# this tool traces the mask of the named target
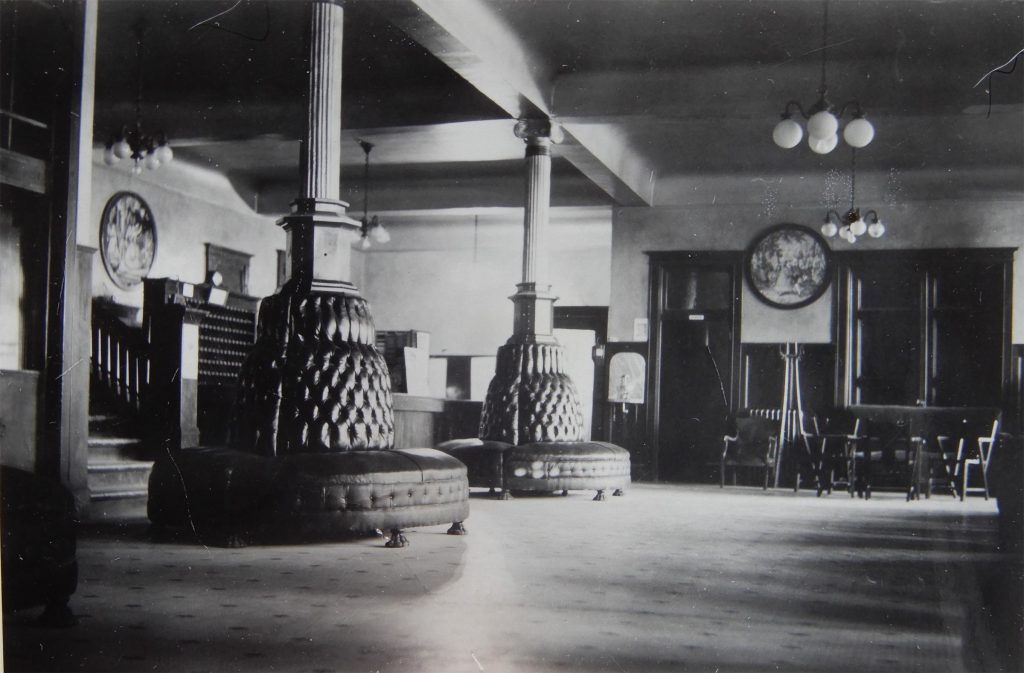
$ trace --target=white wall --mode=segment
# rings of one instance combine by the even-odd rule
[[[611,276],[616,279],[612,286],[609,313],[609,340],[632,341],[634,319],[647,317],[649,284],[647,251],[690,250],[745,250],[755,237],[768,226],[786,221],[818,228],[824,216],[822,179],[792,175],[774,179],[773,198],[767,200],[763,183],[749,177],[683,178],[659,183],[659,200],[673,205],[651,208],[618,208],[613,215]],[[877,209],[888,229],[881,239],[861,238],[854,246],[833,238],[833,250],[846,250],[1004,247],[1017,249],[1013,286],[1013,343],[1024,343],[1024,259],[1019,251],[1024,244],[1024,182],[1018,169],[1012,176],[999,171],[989,176],[974,173],[969,185],[952,183],[944,175],[904,175],[900,198],[870,198],[886,192],[887,175],[857,173],[859,206]],[[831,289],[816,302],[798,310],[779,310],[761,303],[749,292],[744,281],[740,338],[745,342],[827,342],[831,340]],[[993,189],[978,190],[988,180]],[[1016,183],[1017,189],[998,188]]]
[[[459,210],[418,213],[388,213],[381,216],[392,235],[391,243],[373,246],[364,256],[363,293],[371,303],[377,329],[389,330],[417,329],[431,332],[431,354],[490,355],[512,335],[512,303],[508,300],[521,280],[523,223],[523,209],[503,208],[476,212]],[[611,210],[607,208],[552,208],[550,278],[559,305],[608,305],[612,285],[608,273],[611,251]]]
[[[80,242],[98,248],[99,225],[104,208],[113,194],[120,191],[131,191],[139,194],[152,210],[157,230],[157,251],[149,277],[170,277],[192,282],[202,282],[205,278],[205,243],[211,243],[253,255],[250,263],[249,294],[261,297],[276,291],[276,250],[285,249],[285,235],[272,217],[257,214],[239,197],[226,177],[210,170],[190,165],[178,159],[156,170],[133,175],[124,161],[110,168],[102,163],[102,151],[94,152],[91,217],[84,227]],[[93,296],[111,297],[121,304],[142,307],[142,285],[128,291],[118,288],[108,276],[98,253],[93,272]]]

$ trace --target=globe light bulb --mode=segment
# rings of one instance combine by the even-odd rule
[[[173,152],[169,145],[165,143],[158,146],[154,152],[157,159],[161,164],[165,164],[169,162],[173,159]]]
[[[371,246],[370,238],[365,235],[361,237],[360,244],[360,248],[363,250],[368,250]]]
[[[821,227],[821,232],[823,236],[830,238],[836,236],[838,229],[837,225],[830,221],[826,221]]]
[[[832,113],[827,110],[822,110],[809,117],[807,124],[807,128],[809,136],[820,139],[828,138],[836,134],[838,130],[838,120]]]
[[[845,225],[843,227],[839,228],[838,235],[841,239],[853,242],[852,240],[853,236],[850,230],[849,226]]]
[[[160,166],[161,164],[160,160],[157,158],[154,152],[149,152],[146,156],[143,162],[146,168],[150,170],[154,170]]]
[[[114,143],[112,147],[114,155],[119,159],[123,159],[128,158],[133,153],[130,144],[123,138]]]
[[[370,229],[369,235],[375,243],[388,243],[391,239],[390,234],[382,225],[378,224]]]
[[[109,166],[115,165],[119,160],[114,151],[112,147],[107,147],[104,152],[103,159],[104,163]]]
[[[810,147],[815,153],[822,154],[827,154],[833,150],[838,145],[838,135],[834,134],[826,138],[822,139],[809,136],[808,141]]]
[[[862,236],[867,230],[867,225],[862,219],[858,219],[850,224],[850,229],[851,233],[855,236]]]
[[[885,228],[884,224],[880,221],[876,221],[868,227],[867,231],[869,236],[873,238],[878,238],[882,236],[885,232]]]
[[[780,148],[786,149],[790,149],[799,144],[803,136],[803,130],[797,122],[789,118],[780,121],[775,127],[772,134],[773,140]]]
[[[843,132],[843,136],[846,143],[852,147],[857,148],[862,148],[869,144],[873,139],[875,132],[872,124],[862,117],[854,119],[846,125]]]

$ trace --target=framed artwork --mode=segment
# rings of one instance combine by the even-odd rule
[[[157,238],[154,217],[147,203],[137,194],[125,191],[116,193],[108,200],[101,217],[99,242],[102,261],[107,274],[117,287],[127,290],[137,287],[150,271],[156,252]]]
[[[746,257],[745,272],[751,291],[762,301],[777,308],[792,309],[808,305],[820,297],[827,288],[831,278],[831,251],[823,237],[811,228],[793,224],[781,224],[764,231],[752,242]]]

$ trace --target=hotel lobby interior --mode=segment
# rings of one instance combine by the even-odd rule
[[[1024,671],[1024,309],[1024,3],[1019,0],[191,0],[0,1],[0,447],[4,671]]]

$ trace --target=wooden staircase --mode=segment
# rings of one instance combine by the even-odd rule
[[[146,510],[148,494],[148,480],[154,461],[143,459],[141,441],[131,424],[120,416],[97,414],[90,415],[88,446],[88,483],[90,491],[90,505],[87,519],[97,521],[147,518]]]

